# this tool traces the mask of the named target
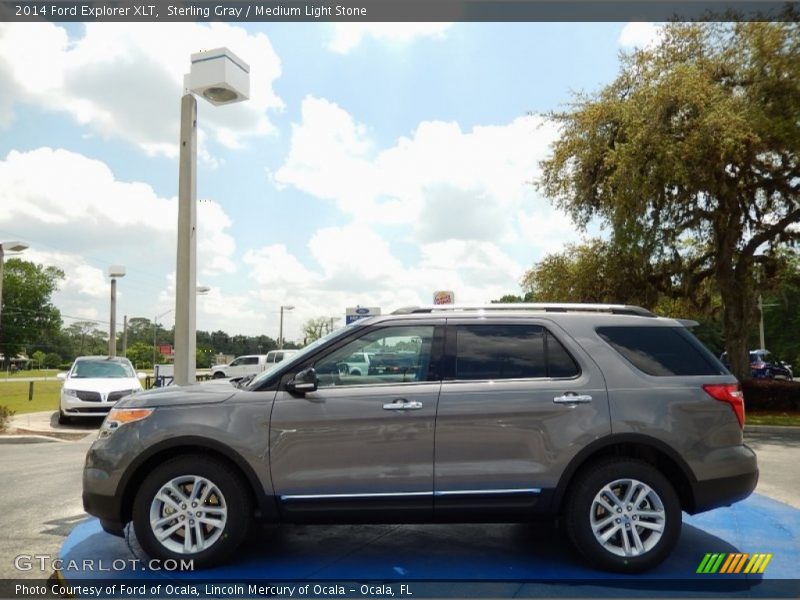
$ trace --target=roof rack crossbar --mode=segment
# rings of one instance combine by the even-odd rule
[[[413,306],[397,309],[391,314],[413,314],[439,312],[478,311],[526,311],[549,312],[597,312],[624,315],[632,315],[648,317],[655,317],[656,315],[644,308],[632,305],[614,304],[549,303],[548,303],[495,303],[491,304],[458,304]]]

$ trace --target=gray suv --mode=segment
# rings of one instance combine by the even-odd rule
[[[331,334],[248,381],[164,388],[140,393],[119,402],[107,418],[87,456],[83,477],[85,510],[99,517],[105,530],[118,535],[131,520],[140,544],[152,557],[193,559],[198,568],[225,560],[244,539],[252,518],[292,523],[513,522],[558,518],[575,549],[595,566],[614,571],[637,572],[651,568],[667,557],[680,535],[682,509],[693,514],[747,498],[758,482],[756,455],[743,442],[744,406],[736,378],[686,329],[690,322],[657,317],[642,308],[619,305],[513,304],[476,307],[414,307],[359,321]],[[397,364],[352,376],[342,366],[354,353],[398,357]]]

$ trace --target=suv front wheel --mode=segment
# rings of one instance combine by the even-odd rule
[[[577,475],[566,505],[566,526],[568,535],[573,545],[590,562],[603,569],[629,573],[641,572],[655,567],[669,555],[677,541],[681,527],[681,508],[676,492],[664,475],[648,463],[631,459],[610,459],[592,464]]]
[[[143,549],[152,557],[162,559],[178,559],[193,560],[196,569],[223,561],[238,547],[246,535],[251,513],[250,498],[242,482],[231,469],[217,460],[205,456],[185,455],[175,458],[157,467],[146,477],[135,496],[133,508],[133,522],[136,536]]]

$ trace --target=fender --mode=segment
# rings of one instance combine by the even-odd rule
[[[124,490],[122,497],[124,502],[123,515],[129,517],[132,504],[132,497],[128,488],[139,469],[151,459],[161,453],[167,451],[180,448],[207,449],[220,454],[235,464],[244,476],[250,489],[254,494],[261,517],[270,520],[277,520],[278,512],[274,497],[266,495],[258,477],[246,460],[238,452],[226,445],[216,440],[200,436],[192,435],[173,438],[159,442],[140,454],[136,458],[129,466],[121,478],[118,488]]]
[[[562,474],[551,500],[551,511],[558,512],[568,487],[578,469],[595,455],[602,454],[603,450],[620,444],[637,445],[651,448],[663,454],[673,461],[681,471],[690,487],[692,495],[694,498],[697,481],[695,474],[687,463],[676,450],[661,440],[643,434],[633,433],[620,433],[608,435],[594,441],[582,449],[570,462]]]

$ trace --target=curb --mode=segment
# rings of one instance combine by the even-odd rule
[[[7,444],[22,444],[45,443],[51,442],[62,443],[68,443],[70,440],[64,440],[49,436],[41,435],[32,435],[28,434],[20,435],[15,435],[0,435],[0,445]]]
[[[749,432],[758,433],[772,433],[795,434],[800,436],[800,427],[796,426],[759,425],[745,425],[744,431],[745,435]]]

